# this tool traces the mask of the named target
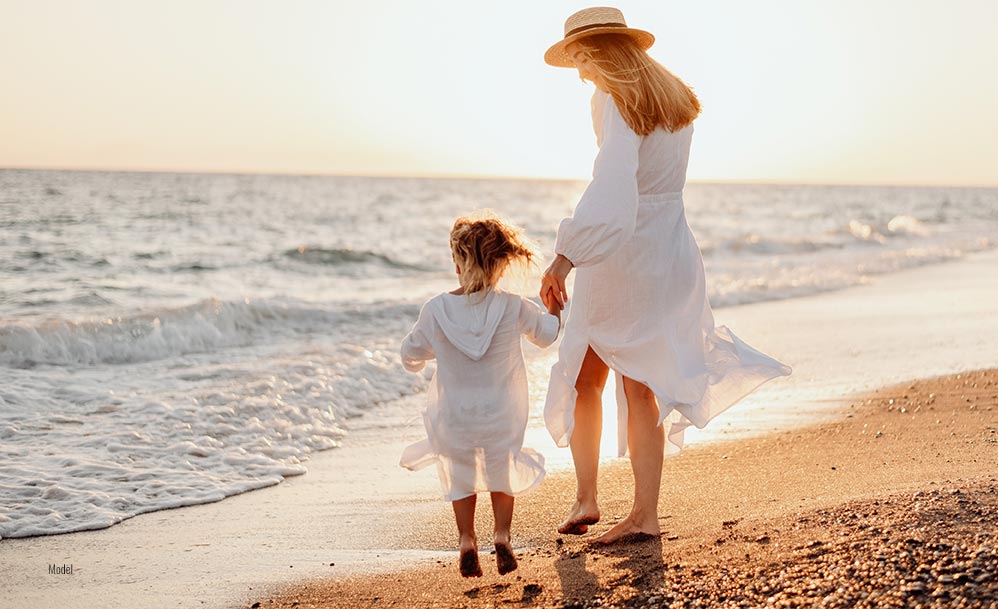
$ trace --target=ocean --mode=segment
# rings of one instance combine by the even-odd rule
[[[139,513],[215,501],[303,473],[311,452],[336,448],[357,427],[394,424],[364,417],[376,405],[399,401],[413,405],[405,417],[418,417],[418,400],[408,399],[426,389],[427,376],[407,374],[399,363],[398,344],[428,297],[456,286],[447,239],[454,217],[488,206],[522,226],[544,253],[551,253],[558,221],[570,213],[587,183],[578,181],[394,178],[0,170],[0,539],[104,528]],[[865,282],[870,276],[952,259],[998,246],[998,189],[716,184],[693,183],[685,191],[687,215],[704,255],[712,306],[719,307],[819,293]]]

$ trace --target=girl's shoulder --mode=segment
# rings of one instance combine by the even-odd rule
[[[432,322],[437,316],[436,312],[444,308],[444,301],[449,298],[459,298],[461,297],[446,293],[440,293],[425,301],[420,307],[418,316],[421,322]]]
[[[495,287],[493,290],[498,298],[502,298],[507,305],[514,305],[518,306],[525,302],[529,302],[530,299],[515,292],[508,291]]]
[[[482,307],[490,308],[496,305],[504,307],[514,304],[518,305],[525,298],[513,292],[509,292],[493,286],[485,295],[477,294],[456,294],[452,292],[442,292],[431,298],[423,304],[422,309],[429,311],[437,310],[442,311],[453,311],[457,309],[470,309]]]
[[[442,302],[446,298],[455,296],[445,292],[444,293],[440,293],[432,297],[425,301],[421,307],[421,309],[425,310],[434,306]]]

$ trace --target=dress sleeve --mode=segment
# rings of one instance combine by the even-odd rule
[[[550,346],[558,337],[560,326],[559,319],[555,316],[545,312],[532,301],[521,297],[521,303],[519,317],[519,327],[521,332],[532,343],[542,348]]]
[[[431,314],[425,304],[421,310],[416,323],[410,332],[406,335],[401,344],[401,357],[404,368],[410,372],[418,372],[425,367],[425,361],[436,358],[429,338],[432,332],[431,325]]]
[[[634,132],[622,117],[612,97],[606,93],[602,111],[601,128],[598,132],[600,148],[594,164],[593,178],[576,207],[572,217],[563,219],[558,229],[555,252],[566,257],[577,267],[589,266],[603,261],[629,240],[633,234],[636,222],[638,193],[637,174],[641,137]],[[594,117],[600,108],[594,106]]]

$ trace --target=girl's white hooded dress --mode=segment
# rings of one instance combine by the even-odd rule
[[[423,416],[427,438],[405,448],[400,466],[415,471],[436,462],[445,499],[455,501],[479,492],[494,491],[515,495],[536,486],[544,478],[544,457],[538,453],[522,446],[529,410],[527,379],[520,339],[521,335],[540,347],[550,346],[558,337],[559,321],[532,302],[517,295],[494,289],[472,296],[440,294],[423,305],[413,330],[401,341],[402,364],[411,372],[421,371],[426,360],[437,359],[437,366],[428,390],[428,406]]]
[[[775,377],[790,374],[790,368],[739,340],[727,327],[715,325],[707,297],[703,258],[685,217],[683,194],[693,130],[692,124],[673,133],[660,127],[642,138],[628,126],[610,95],[597,90],[592,103],[594,129],[600,149],[594,164],[593,179],[571,216],[559,224],[555,252],[568,258],[578,269],[557,362],[552,370],[545,408],[545,424],[558,446],[568,446],[573,429],[577,378],[589,346],[615,373],[618,410],[618,454],[626,455],[627,401],[623,389],[623,375],[643,383],[655,393],[659,406],[659,422],[666,425],[666,452],[677,452],[682,446],[684,429],[691,425],[701,427],[764,382]]]

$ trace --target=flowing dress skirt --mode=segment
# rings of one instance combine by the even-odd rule
[[[627,401],[623,389],[624,375],[646,385],[655,393],[659,406],[659,423],[666,425],[666,453],[676,453],[682,448],[684,430],[691,425],[700,428],[766,381],[790,373],[789,367],[742,342],[725,326],[716,327],[708,301],[702,255],[686,219],[681,192],[639,196],[635,235],[603,262],[578,269],[558,361],[553,368],[545,408],[545,424],[558,446],[568,446],[573,429],[577,378],[589,346],[615,373],[618,414],[618,455],[627,455]]]

